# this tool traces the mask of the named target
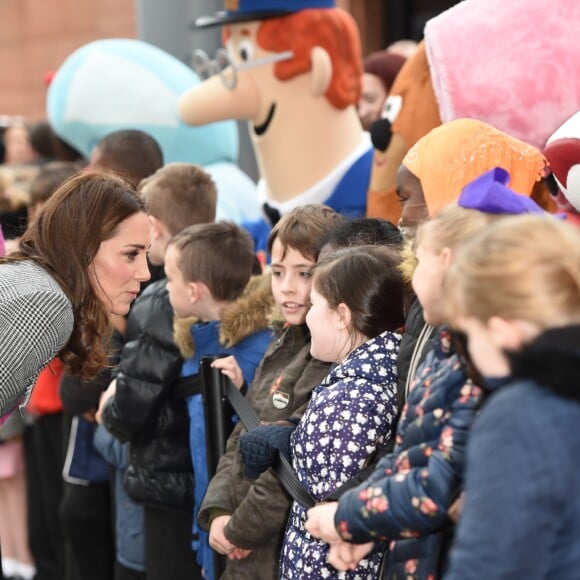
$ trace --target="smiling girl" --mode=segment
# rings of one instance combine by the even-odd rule
[[[405,313],[406,288],[397,266],[401,259],[396,251],[383,247],[364,246],[324,256],[315,269],[310,297],[312,305],[306,317],[312,340],[310,351],[313,357],[336,365],[314,391],[304,416],[291,437],[291,452],[294,468],[301,482],[317,501],[321,501],[360,471],[371,454],[392,436],[393,422],[397,412],[395,365]],[[324,542],[314,539],[305,529],[306,509],[294,501],[291,510],[283,544],[279,578],[375,578],[380,558],[378,553],[362,560],[350,577],[342,575],[327,563],[328,547]]]

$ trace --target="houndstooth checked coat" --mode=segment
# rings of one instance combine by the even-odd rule
[[[20,403],[26,404],[38,374],[66,344],[73,330],[74,318],[71,303],[59,285],[43,268],[31,261],[0,264],[0,416],[5,415]]]

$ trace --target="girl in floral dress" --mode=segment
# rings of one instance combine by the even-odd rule
[[[293,465],[299,479],[317,501],[322,501],[333,491],[359,472],[371,454],[392,436],[393,422],[396,415],[396,359],[401,336],[400,332],[404,319],[405,285],[397,268],[400,259],[394,251],[383,247],[362,247],[332,256],[316,266],[311,294],[312,306],[306,318],[312,337],[311,355],[320,360],[337,364],[320,386],[316,387],[304,416],[292,435],[290,443]],[[355,578],[375,578],[379,564],[377,555],[364,559],[352,573],[338,572],[327,563],[328,546],[308,534],[304,528],[306,510],[295,501],[290,513],[281,555],[280,577],[286,579]]]

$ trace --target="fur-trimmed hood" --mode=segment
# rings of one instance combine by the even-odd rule
[[[408,242],[403,245],[401,250],[401,254],[402,260],[398,268],[402,275],[404,280],[409,284],[411,283],[414,272],[418,262],[414,251],[412,242]]]
[[[227,348],[237,344],[250,335],[258,331],[266,329],[272,325],[272,315],[275,305],[271,289],[271,274],[263,274],[251,278],[241,296],[235,301],[225,308],[222,314],[220,329],[220,343]],[[196,318],[174,318],[174,339],[182,355],[186,359],[191,358],[195,351],[191,329],[192,325],[196,322]]]

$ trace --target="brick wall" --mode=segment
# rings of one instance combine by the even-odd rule
[[[21,115],[30,120],[38,120],[45,117],[46,86],[43,79],[46,72],[56,70],[70,53],[81,46],[93,40],[104,38],[129,37],[133,39],[136,35],[135,0],[0,0],[0,114]]]
[[[86,43],[101,38],[136,37],[136,0],[0,0],[0,115],[20,115],[32,121],[45,118],[46,86],[43,79],[46,72],[56,70],[69,54]],[[384,0],[337,0],[337,5],[351,12],[360,28],[364,54],[384,47]]]

